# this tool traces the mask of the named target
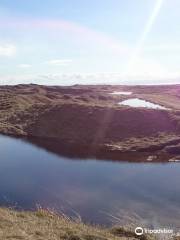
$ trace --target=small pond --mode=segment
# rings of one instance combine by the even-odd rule
[[[119,102],[120,105],[124,105],[132,107],[141,107],[155,109],[167,110],[168,109],[160,105],[149,102],[148,101],[136,98],[132,98],[130,99],[129,99]]]
[[[115,91],[109,94],[116,95],[131,95],[132,93],[133,92],[125,91]]]

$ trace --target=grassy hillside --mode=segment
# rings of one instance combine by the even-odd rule
[[[15,240],[19,239],[24,240],[135,240],[139,239],[144,240],[152,240],[155,238],[152,236],[142,236],[139,238],[131,231],[125,230],[122,228],[117,227],[109,229],[104,229],[97,227],[88,226],[79,221],[73,221],[64,216],[61,217],[49,211],[42,210],[42,209],[35,212],[18,212],[10,209],[0,208],[0,239],[5,240]]]
[[[92,156],[121,160],[129,159],[127,160],[147,161],[147,159],[155,161],[168,161],[169,159],[178,158],[180,154],[180,85],[168,86],[91,86],[53,87],[33,85],[19,85],[15,86],[0,86],[0,133],[18,136],[23,136],[34,143],[46,148],[52,151],[62,153],[62,149],[65,154],[75,153],[80,156]],[[170,111],[139,108],[132,108],[120,105],[117,103],[131,97],[136,97],[157,103],[171,109]],[[129,91],[133,92],[131,96],[119,95],[115,95],[109,94],[114,91]],[[52,143],[52,146],[48,143],[41,140],[45,139]]]

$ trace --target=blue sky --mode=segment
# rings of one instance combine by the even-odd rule
[[[171,83],[180,82],[180,72],[179,68],[180,58],[180,17],[179,13],[180,5],[180,0],[93,0],[89,1],[81,0],[31,0],[27,1],[21,0],[0,0],[0,84],[7,84],[26,83],[55,84],[66,85],[77,83],[105,83],[120,84],[124,83],[133,84]]]

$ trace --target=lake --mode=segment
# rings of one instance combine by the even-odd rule
[[[21,140],[3,136],[0,136],[0,202],[1,206],[13,206],[19,209],[34,209],[38,205],[74,216],[79,214],[85,222],[93,223],[98,223],[106,225],[110,225],[117,222],[121,224],[129,222],[136,222],[150,226],[167,226],[180,227],[180,164],[176,163],[167,163],[163,164],[155,163],[136,163],[116,162],[103,160],[87,159],[72,159],[56,155],[29,143]]]
[[[132,107],[142,107],[155,109],[168,110],[168,109],[160,105],[152,103],[148,101],[136,98],[130,98],[132,99],[128,99],[118,103],[121,105],[124,105]]]

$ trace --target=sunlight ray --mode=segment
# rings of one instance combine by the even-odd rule
[[[151,14],[146,24],[142,34],[133,52],[127,65],[127,68],[125,72],[124,76],[127,76],[129,72],[131,72],[137,59],[139,58],[141,52],[145,41],[146,41],[147,37],[153,26],[158,16],[164,0],[156,0],[155,5]]]

